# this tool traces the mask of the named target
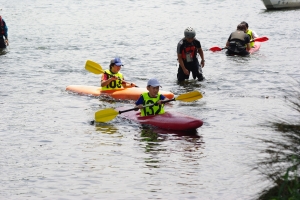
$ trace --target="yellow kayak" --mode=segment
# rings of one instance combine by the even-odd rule
[[[120,89],[116,90],[106,90],[102,91],[100,87],[95,86],[75,85],[70,85],[68,86],[67,86],[66,90],[69,91],[84,95],[100,96],[103,95],[109,96],[116,99],[127,100],[138,100],[141,94],[149,91],[145,88],[136,88],[136,87]],[[170,99],[174,98],[174,94],[170,92],[160,90],[159,93],[163,95],[167,98]]]

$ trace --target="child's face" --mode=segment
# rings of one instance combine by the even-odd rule
[[[159,90],[159,86],[155,87],[151,86],[147,86],[147,89],[149,92],[150,97],[154,98],[157,97]]]
[[[120,71],[121,67],[122,66],[115,65],[113,67],[112,65],[111,71],[116,74],[117,73]]]

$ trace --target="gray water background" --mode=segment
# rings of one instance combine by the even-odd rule
[[[257,159],[267,156],[258,152],[266,146],[257,138],[270,138],[278,136],[275,131],[260,125],[269,120],[278,119],[296,121],[300,118],[285,99],[299,87],[300,74],[299,70],[300,10],[267,11],[261,1],[220,0],[176,1],[172,0],[158,1],[144,1],[140,0],[122,1],[97,0],[93,1],[67,0],[63,1],[29,0],[10,0],[1,2],[1,14],[6,21],[9,29],[10,51],[0,57],[0,199],[250,199],[269,183],[256,170],[251,170]],[[195,90],[201,91],[205,97],[193,103],[174,102],[165,109],[178,111],[203,120],[203,126],[197,129],[196,135],[176,134],[171,131],[160,135],[160,142],[147,142],[141,137],[144,127],[118,117],[107,124],[90,125],[95,112],[100,109],[126,105],[133,106],[133,102],[111,101],[69,93],[64,90],[70,84],[99,85],[100,77],[85,70],[84,66],[87,58],[97,62],[105,69],[114,56],[120,56],[125,64],[122,70],[126,80],[134,82],[141,87],[145,87],[148,78],[155,77],[159,79],[164,90],[171,91],[176,95]],[[243,19],[261,36],[267,36],[269,41],[262,43],[260,51],[248,58],[226,57],[223,52],[205,52],[204,83],[191,80],[186,84],[178,85],[176,79],[177,68],[176,51],[177,43],[183,36],[184,29],[188,26],[194,27],[204,50],[214,46],[223,47],[229,35]]]

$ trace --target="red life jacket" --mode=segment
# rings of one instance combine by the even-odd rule
[[[189,44],[185,41],[183,41],[184,48],[183,49],[181,53],[182,57],[182,59],[186,60],[186,53],[190,53],[192,58],[194,58],[196,54],[196,48],[194,44],[194,43]]]

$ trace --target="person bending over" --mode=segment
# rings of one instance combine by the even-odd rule
[[[244,24],[240,24],[237,26],[237,30],[231,33],[226,43],[226,46],[227,50],[226,55],[236,55],[245,56],[249,55],[249,50],[251,49],[250,44],[250,39],[248,35],[248,34],[244,33],[246,32],[246,27]]]

